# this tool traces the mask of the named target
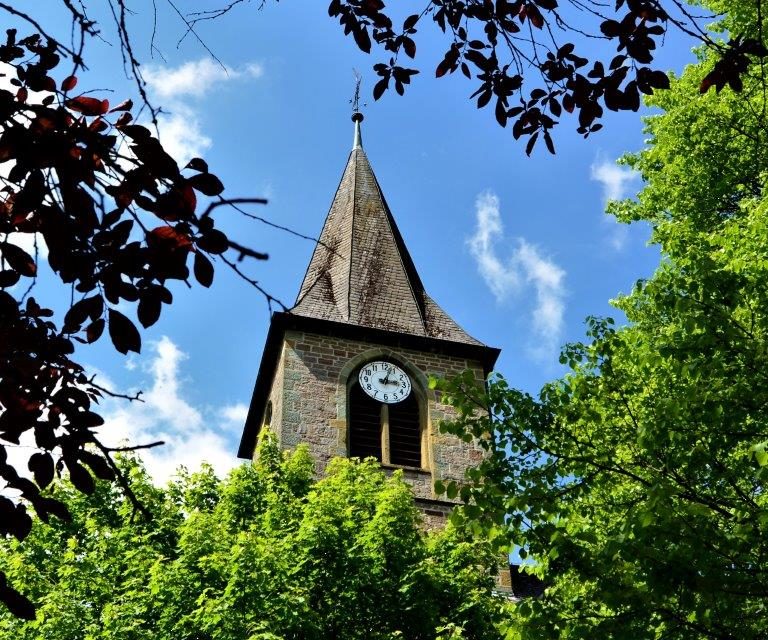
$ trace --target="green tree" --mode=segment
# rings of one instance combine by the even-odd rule
[[[655,274],[613,303],[628,316],[628,325],[617,328],[611,319],[589,318],[587,342],[567,345],[560,360],[570,368],[564,377],[545,386],[537,398],[510,388],[500,376],[486,390],[472,390],[467,379],[442,385],[462,412],[449,431],[483,437],[490,454],[462,491],[471,505],[464,514],[535,560],[530,567],[550,584],[544,597],[517,607],[524,638],[765,638],[768,615],[768,383],[768,217],[764,71],[759,65],[749,68],[740,96],[725,88],[720,96],[699,93],[699,78],[714,67],[713,55],[702,51],[700,62],[672,81],[671,88],[648,101],[662,112],[646,119],[649,147],[623,159],[647,181],[637,200],[614,203],[610,209],[621,221],[647,221],[663,257]],[[741,5],[738,14],[717,26],[731,34],[757,16]],[[477,406],[488,406],[492,417],[477,413]]]
[[[137,495],[156,516],[152,521],[135,521],[132,503],[112,484],[100,482],[92,495],[84,495],[65,482],[55,482],[54,491],[69,506],[73,522],[54,522],[48,527],[35,527],[24,542],[4,542],[0,564],[11,580],[24,584],[37,606],[37,619],[26,623],[4,611],[0,617],[0,636],[20,639],[73,640],[77,638],[152,639],[405,638],[461,637],[485,639],[501,638],[498,626],[507,602],[492,593],[495,556],[488,545],[465,539],[454,530],[425,536],[408,485],[397,475],[387,479],[374,462],[334,461],[325,479],[312,481],[313,462],[304,448],[283,457],[272,441],[261,442],[259,463],[240,467],[220,482],[208,466],[195,473],[183,473],[163,490],[155,488],[135,459],[122,462]]]

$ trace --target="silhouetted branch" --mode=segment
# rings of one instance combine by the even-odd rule
[[[218,18],[228,13],[236,6],[244,2],[250,2],[250,0],[233,0],[227,5],[217,9],[191,12],[187,15],[192,19],[189,20],[190,24],[194,25],[199,22]],[[266,0],[262,0],[259,7],[259,11],[264,5]]]
[[[319,244],[335,255],[339,255],[332,247],[317,238],[303,234],[285,226],[270,221],[262,217],[248,212],[237,205],[239,204],[267,204],[269,200],[261,198],[232,198],[228,199],[222,198],[219,202],[211,203],[206,211],[204,212],[202,217],[208,216],[216,208],[220,206],[228,205],[243,215],[271,227],[285,232],[297,237]]]
[[[230,248],[237,250],[240,254],[237,261],[240,262],[246,257],[251,257],[258,260],[266,260],[270,257],[268,254],[251,249],[230,239],[229,244]]]
[[[270,313],[273,311],[273,302],[279,305],[285,312],[289,308],[280,300],[268,293],[259,283],[242,272],[235,263],[226,258],[227,257],[223,255],[218,256],[242,279],[258,290],[266,299]]]
[[[105,447],[105,450],[113,453],[118,452],[130,452],[144,449],[148,449],[153,448],[159,446],[165,445],[165,441],[156,441],[150,443],[139,445],[131,445],[120,447]]]
[[[187,27],[187,31],[182,36],[177,43],[177,48],[186,37],[187,35],[191,33],[199,43],[217,63],[221,66],[224,71],[227,71],[227,67],[223,63],[213,52],[197,33],[194,27],[195,22],[190,22],[181,12],[172,0],[165,0]]]
[[[141,502],[134,493],[126,476],[111,456],[113,450],[101,443],[98,439],[94,438],[92,442],[101,452],[114,473],[116,480],[120,486],[124,494],[131,503],[135,511],[141,512],[147,521],[152,520],[152,514]]]
[[[134,402],[132,401],[145,402],[140,396],[144,393],[140,390],[133,395],[122,394],[112,391],[94,382],[95,375],[90,379],[88,380],[88,384],[109,396],[115,398],[125,399]]]
[[[220,198],[219,201],[210,203],[206,210],[201,214],[201,218],[208,217],[217,207],[229,205],[245,215],[249,217],[256,217],[235,206],[238,204],[267,204],[268,200],[264,198]]]

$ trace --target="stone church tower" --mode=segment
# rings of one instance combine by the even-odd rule
[[[452,412],[427,386],[428,375],[451,376],[470,368],[482,380],[493,366],[500,352],[473,339],[427,295],[362,147],[360,129],[362,114],[354,113],[354,145],[294,305],[290,311],[273,314],[238,455],[242,458],[252,458],[258,433],[264,427],[274,431],[282,448],[291,448],[302,442],[308,445],[321,475],[328,461],[334,456],[376,457],[385,470],[402,469],[429,527],[441,525],[452,504],[437,497],[432,489],[437,479],[463,479],[465,469],[480,460],[482,450],[453,436],[438,433],[439,422]]]

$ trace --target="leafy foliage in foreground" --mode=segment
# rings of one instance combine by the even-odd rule
[[[471,97],[480,109],[491,105],[497,123],[504,128],[509,121],[514,139],[527,138],[526,152],[529,156],[538,140],[543,140],[549,152],[554,153],[552,129],[571,113],[578,121],[577,131],[585,137],[601,129],[605,111],[638,111],[642,95],[653,95],[657,90],[670,88],[666,71],[655,67],[656,49],[673,30],[681,32],[695,44],[702,43],[712,51],[715,65],[698,76],[702,94],[714,87],[718,93],[726,86],[740,92],[750,61],[768,55],[755,13],[729,32],[729,41],[715,39],[704,27],[715,16],[701,16],[701,3],[658,0],[617,0],[614,4],[587,0],[431,0],[419,11],[400,20],[393,2],[389,8],[383,0],[331,0],[328,11],[366,54],[377,47],[384,60],[373,65],[378,78],[372,96],[378,100],[392,85],[401,96],[418,70],[403,66],[403,60],[416,58],[418,40],[431,21],[449,44],[435,70],[437,79],[460,71],[475,87]],[[740,3],[731,1],[712,8],[714,12],[742,14]]]
[[[768,222],[765,95],[759,67],[752,70],[743,94],[699,95],[698,78],[715,64],[708,54],[650,103],[664,111],[646,121],[651,146],[626,160],[648,183],[636,200],[611,205],[620,220],[648,220],[664,257],[654,276],[614,303],[627,315],[630,325],[617,329],[610,319],[589,319],[589,343],[568,345],[561,358],[571,372],[543,388],[538,399],[511,388],[499,376],[486,392],[474,391],[461,379],[445,387],[463,412],[451,432],[495,435],[483,441],[491,452],[463,494],[474,503],[465,516],[476,518],[536,560],[536,571],[551,584],[544,598],[521,606],[524,638],[765,639],[768,604]],[[494,421],[475,414],[476,403],[490,406]],[[512,514],[507,527],[496,524],[506,513]]]
[[[151,522],[135,522],[131,506],[113,485],[100,482],[92,495],[83,495],[61,481],[54,488],[73,514],[73,522],[35,528],[24,543],[4,543],[0,565],[39,604],[36,621],[22,622],[6,612],[0,616],[0,636],[21,640],[89,638],[129,640],[133,638],[181,639],[396,638],[464,637],[490,640],[500,636],[494,625],[505,604],[491,593],[494,555],[486,545],[465,541],[453,530],[427,538],[421,531],[410,488],[398,477],[387,479],[374,463],[336,460],[325,479],[312,483],[313,462],[303,448],[283,459],[274,444],[262,441],[258,464],[241,466],[220,482],[209,468],[182,476],[163,490],[154,488],[138,463],[126,461],[135,491],[156,516]]]

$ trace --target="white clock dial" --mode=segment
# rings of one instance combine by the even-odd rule
[[[401,368],[394,364],[382,361],[372,361],[363,366],[359,374],[359,383],[364,392],[378,401],[389,404],[399,402],[407,398],[411,391],[411,382],[409,376]]]

